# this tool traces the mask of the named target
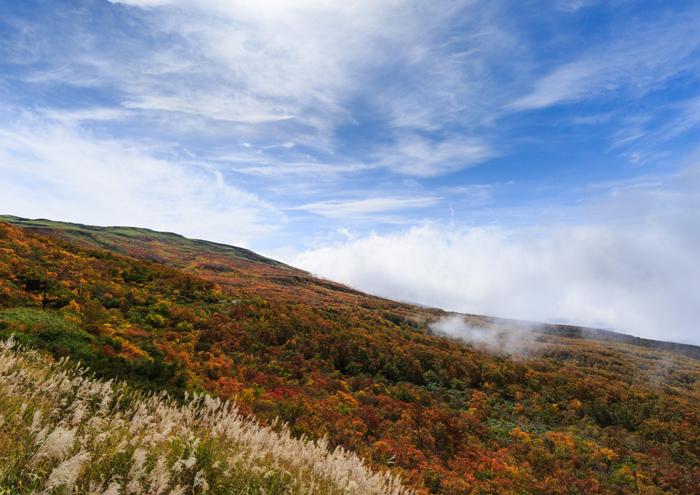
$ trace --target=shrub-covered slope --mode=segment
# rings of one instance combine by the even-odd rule
[[[55,356],[70,355],[91,367],[99,376],[124,378],[142,389],[165,389],[177,394],[204,389],[223,399],[236,398],[241,411],[269,423],[279,416],[295,437],[328,438],[331,445],[353,450],[375,468],[396,473],[421,493],[694,493],[700,481],[700,414],[698,361],[689,356],[631,342],[591,340],[559,332],[533,332],[509,323],[472,316],[463,319],[484,334],[495,335],[496,351],[440,338],[430,328],[444,313],[372,297],[301,274],[296,283],[261,275],[256,264],[249,266],[248,281],[241,283],[233,272],[210,281],[173,268],[84,247],[0,224],[0,317],[0,332],[48,350]],[[22,282],[30,277],[50,280],[50,307],[43,313],[37,296],[24,292]],[[289,270],[260,262],[274,270]]]

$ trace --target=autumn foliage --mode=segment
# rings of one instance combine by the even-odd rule
[[[435,336],[430,326],[445,313],[368,296],[259,257],[240,257],[204,246],[198,253],[191,244],[178,251],[177,238],[168,238],[166,248],[154,248],[160,263],[144,261],[0,224],[0,334],[82,363],[100,377],[122,379],[146,390],[166,390],[176,397],[205,390],[222,399],[235,399],[242,412],[269,424],[279,417],[295,437],[321,438],[358,454],[377,471],[391,471],[420,493],[462,494],[467,493],[696,493],[700,482],[700,364],[695,358],[653,347],[551,334],[530,335],[528,353],[493,351]],[[38,278],[49,281],[49,308],[41,312],[40,296],[24,291],[24,280]],[[145,246],[125,236],[120,247],[108,238],[104,246],[145,259]],[[465,317],[486,330],[504,328],[480,317]],[[91,232],[87,246],[101,235]]]

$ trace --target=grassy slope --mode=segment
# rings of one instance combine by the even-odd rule
[[[234,274],[213,271],[219,286],[172,269],[84,249],[6,227],[0,241],[0,304],[11,308],[0,313],[0,331],[13,331],[56,354],[78,354],[105,376],[116,371],[157,388],[204,388],[225,398],[238,396],[242,409],[266,421],[280,415],[297,435],[328,435],[332,443],[357,451],[377,468],[388,467],[424,492],[454,494],[474,491],[516,493],[692,493],[700,478],[697,457],[700,453],[699,362],[681,354],[627,342],[591,341],[571,330],[545,333],[514,330],[515,323],[470,317],[473,325],[518,336],[530,352],[493,355],[431,335],[427,325],[443,313],[367,296],[304,275],[294,284],[280,282],[280,269],[261,262],[249,262],[244,283]],[[41,321],[36,300],[18,289],[23,277],[54,278],[51,321]],[[182,249],[170,248],[174,259]]]

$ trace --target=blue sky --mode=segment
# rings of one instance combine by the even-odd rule
[[[647,2],[618,0],[484,1],[360,0],[342,3],[323,0],[128,0],[0,1],[0,209],[3,213],[103,225],[135,225],[248,247],[319,274],[388,297],[465,312],[604,327],[643,336],[698,343],[700,281],[700,2]]]

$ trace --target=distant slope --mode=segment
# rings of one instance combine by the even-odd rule
[[[483,320],[513,328],[540,334],[577,339],[624,344],[665,351],[680,354],[700,361],[700,346],[647,339],[612,331],[570,325],[539,323],[491,317],[485,317]]]
[[[48,235],[52,235],[93,248],[110,250],[121,254],[166,264],[180,264],[179,268],[184,268],[206,256],[218,256],[227,261],[233,266],[242,263],[251,262],[303,274],[303,272],[277,261],[264,257],[246,249],[202,240],[193,240],[177,234],[154,231],[150,229],[120,226],[110,227],[102,227],[40,219],[33,220],[9,215],[0,215],[0,222],[4,221],[14,225]],[[225,271],[231,267],[223,265],[218,269]],[[216,271],[217,267],[211,267]]]

